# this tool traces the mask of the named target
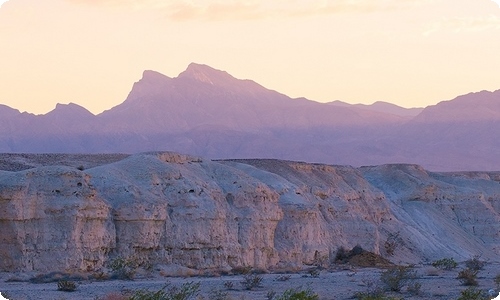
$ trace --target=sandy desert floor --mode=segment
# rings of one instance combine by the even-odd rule
[[[168,283],[172,286],[179,286],[187,282],[200,283],[200,299],[218,299],[210,295],[211,291],[227,292],[230,299],[267,300],[269,291],[274,291],[278,294],[289,288],[310,288],[319,295],[321,299],[355,299],[354,294],[358,292],[365,292],[380,284],[379,280],[382,269],[369,268],[349,269],[339,269],[329,271],[322,270],[318,277],[313,277],[306,272],[286,275],[291,277],[287,280],[278,280],[284,274],[262,274],[262,285],[252,290],[245,290],[240,283],[243,279],[241,275],[213,277],[166,278],[154,273],[147,278],[142,278],[131,281],[116,280],[104,281],[79,281],[77,290],[73,292],[66,292],[58,291],[56,282],[37,284],[25,282],[8,282],[17,274],[4,273],[0,274],[0,292],[10,300],[52,299],[56,300],[71,299],[102,299],[106,294],[119,293],[140,289],[159,290]],[[456,279],[458,272],[465,266],[461,265],[457,268],[449,271],[438,270],[430,266],[419,266],[415,267],[419,279],[415,280],[421,284],[420,295],[412,295],[403,288],[402,293],[387,294],[402,299],[456,299],[460,296],[460,292],[466,288]],[[500,271],[500,264],[489,264],[478,273],[478,289],[485,291],[495,288],[494,278]],[[232,289],[227,289],[228,281],[233,283]]]

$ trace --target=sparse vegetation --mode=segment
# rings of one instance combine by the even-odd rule
[[[288,281],[291,277],[291,275],[280,275],[274,280],[279,281]]]
[[[477,290],[479,289],[472,287],[470,287],[465,290],[461,291],[461,295],[460,296],[457,300],[486,300],[488,299],[481,290]]]
[[[446,270],[450,270],[456,268],[458,265],[456,261],[452,258],[444,258],[433,262],[432,265],[433,266],[436,268]]]
[[[457,277],[462,283],[463,285],[468,286],[478,286],[477,277],[478,270],[474,270],[469,268],[467,268],[460,271]]]
[[[480,260],[479,261],[479,256],[474,256],[473,258],[466,261],[466,267],[469,269],[477,271],[481,270],[484,268],[485,262]]]
[[[251,290],[255,288],[260,287],[262,282],[263,278],[261,275],[257,274],[247,274],[243,276],[243,280],[240,282],[244,288],[244,289],[249,290]]]
[[[143,289],[134,291],[128,300],[185,300],[194,299],[194,297],[198,295],[200,288],[200,283],[189,282],[183,284],[179,287],[175,286],[168,288],[169,284],[157,291],[151,291]]]
[[[497,289],[500,289],[500,273],[496,275],[494,279],[494,281],[496,285]]]
[[[397,233],[390,233],[384,243],[384,248],[388,256],[393,256],[398,245],[399,239],[399,232],[395,232]]]
[[[380,280],[384,285],[386,289],[392,291],[396,292],[400,292],[401,290],[406,284],[411,283],[416,279],[416,271],[413,270],[413,268],[406,266],[396,266],[398,267],[393,267],[385,271],[381,275]]]
[[[375,291],[371,292],[359,292],[354,295],[354,298],[360,300],[399,300],[399,298],[391,297],[387,296],[381,291]]]
[[[267,295],[267,299],[270,300],[318,300],[319,296],[309,288],[305,289],[297,289],[291,288],[293,289],[288,289],[284,291],[281,295],[277,296],[276,297],[276,293],[272,292],[268,293]]]
[[[225,281],[224,283],[224,287],[228,290],[230,290],[234,289],[234,283],[231,281]]]
[[[310,269],[308,272],[309,275],[313,278],[319,278],[320,274],[320,272],[318,268],[312,268],[314,269]]]
[[[408,284],[407,288],[407,292],[411,294],[416,296],[420,294],[421,292],[421,287],[422,287],[421,283],[417,282],[413,282],[409,284]]]
[[[75,282],[74,281],[62,280],[58,282],[57,285],[59,291],[72,292],[76,290],[77,288],[77,286]]]
[[[113,276],[119,279],[133,280],[136,272],[139,265],[137,260],[133,258],[128,258],[118,257],[114,259],[109,263],[109,267],[113,272]]]
[[[229,300],[230,298],[228,294],[228,292],[218,289],[213,289],[209,292],[208,299],[211,300]]]

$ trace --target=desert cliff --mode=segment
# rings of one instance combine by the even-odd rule
[[[177,266],[198,271],[224,271],[247,266],[264,270],[297,269],[333,259],[339,247],[351,248],[357,244],[396,263],[412,263],[427,262],[446,257],[462,260],[478,255],[487,260],[500,260],[500,172],[431,173],[416,165],[384,165],[358,168],[275,160],[235,160],[215,161],[169,152],[156,152],[131,155],[0,155],[0,271],[40,272],[59,271],[96,272],[116,257],[130,257],[155,265]]]

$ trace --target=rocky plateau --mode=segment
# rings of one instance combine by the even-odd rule
[[[326,261],[332,261],[340,247],[348,249],[358,245],[395,263],[425,263],[449,256],[462,261],[477,255],[490,262],[500,262],[500,172],[462,172],[444,173],[430,172],[417,165],[399,164],[359,167],[340,166],[268,159],[212,160],[170,152],[152,152],[133,155],[0,154],[0,272],[97,272],[104,269],[114,257],[131,258],[165,269],[170,275],[202,274],[206,272],[227,272],[235,268],[249,267],[270,271],[297,270]]]

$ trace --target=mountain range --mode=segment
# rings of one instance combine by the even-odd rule
[[[227,73],[204,65],[192,63],[177,77],[171,78],[154,71],[145,71],[141,79],[133,85],[131,92],[123,103],[97,115],[76,104],[58,104],[55,109],[44,115],[34,115],[0,104],[0,152],[17,153],[131,153],[166,150],[192,154],[213,159],[240,158],[271,158],[356,166],[392,163],[406,163],[419,164],[427,169],[437,171],[482,170],[500,170],[500,94],[500,90],[471,93],[424,108],[408,109],[384,102],[376,102],[371,105],[353,105],[338,101],[320,103],[304,98],[293,99],[283,94],[266,88],[253,81],[237,79]]]

